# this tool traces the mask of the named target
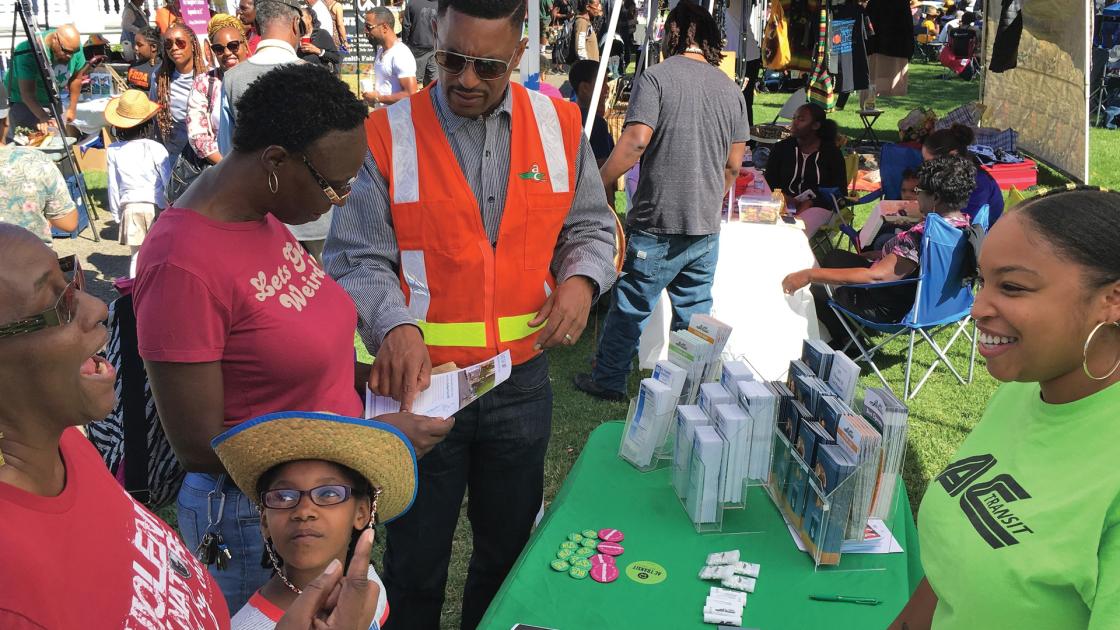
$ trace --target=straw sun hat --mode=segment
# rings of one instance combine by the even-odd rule
[[[401,515],[411,507],[417,489],[417,470],[415,453],[408,439],[395,427],[382,422],[323,413],[299,412],[282,412],[259,417],[242,423],[215,437],[211,444],[234,482],[246,494],[258,502],[257,487],[259,478],[270,469],[280,464],[300,460],[323,460],[337,463],[355,470],[381,491],[377,504],[379,523],[385,523]]]
[[[125,129],[134,127],[143,123],[152,118],[158,111],[160,106],[150,100],[144,91],[133,89],[128,89],[120,96],[111,99],[106,106],[104,114],[106,122],[115,127]]]

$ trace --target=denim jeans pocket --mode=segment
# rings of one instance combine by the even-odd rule
[[[669,237],[655,235],[641,230],[635,230],[630,233],[627,244],[627,253],[624,265],[623,272],[645,278],[655,278],[658,274],[662,263],[668,256],[670,246]]]
[[[540,391],[549,381],[549,365],[545,355],[540,355],[515,368],[505,384],[506,388],[513,391],[511,393],[529,394]]]

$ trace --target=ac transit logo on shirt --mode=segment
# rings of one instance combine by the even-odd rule
[[[936,479],[951,496],[961,495],[959,503],[963,512],[981,537],[995,550],[1020,543],[1016,535],[1035,532],[1014,513],[1009,505],[1017,501],[1032,497],[1010,474],[1001,473],[986,481],[976,482],[979,477],[990,470],[996,463],[996,458],[989,454],[968,457],[951,463]]]

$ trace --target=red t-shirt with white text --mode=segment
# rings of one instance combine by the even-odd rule
[[[141,249],[133,295],[140,355],[146,360],[181,363],[221,362],[224,394],[224,415],[227,426],[279,411],[311,411],[360,416],[363,404],[354,387],[354,338],[357,322],[356,308],[348,294],[306,253],[285,225],[270,214],[260,221],[228,223],[216,221],[188,209],[170,208],[159,216]]]
[[[0,627],[6,630],[43,629],[227,630],[230,626],[226,601],[207,570],[186,549],[171,528],[128,495],[107,470],[97,451],[77,429],[69,428],[63,434],[59,447],[66,469],[66,486],[57,497],[41,497],[0,482]]]

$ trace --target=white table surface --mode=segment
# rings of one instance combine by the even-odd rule
[[[713,316],[732,326],[733,330],[723,355],[723,359],[746,359],[765,380],[784,379],[790,360],[800,357],[803,339],[820,339],[819,325],[815,314],[813,298],[807,288],[786,296],[780,283],[788,273],[815,266],[815,260],[804,232],[799,228],[782,222],[772,225],[732,222],[721,225],[719,256],[713,287]],[[651,369],[656,361],[667,356],[667,341],[671,312],[667,295],[664,291],[640,340],[639,359],[642,369]]]

